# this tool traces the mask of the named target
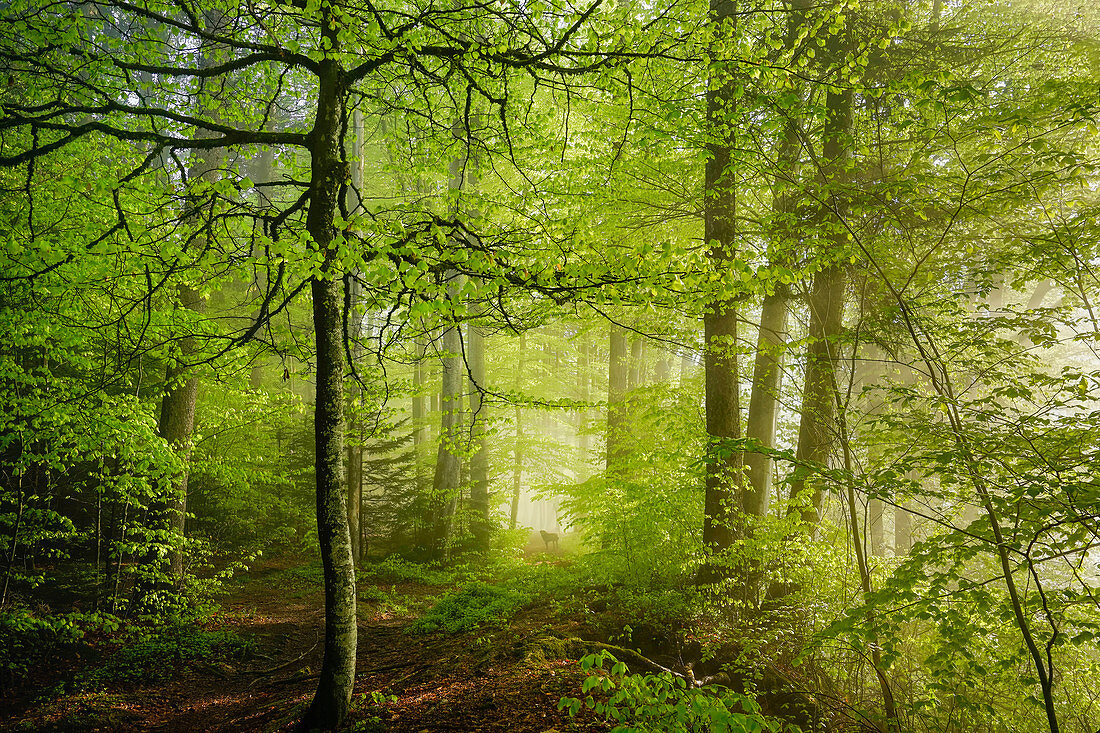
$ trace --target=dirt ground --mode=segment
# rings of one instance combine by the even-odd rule
[[[556,708],[564,695],[579,695],[582,676],[577,663],[545,640],[576,633],[576,629],[554,627],[536,607],[525,610],[508,628],[457,634],[409,635],[408,626],[442,589],[410,583],[385,584],[385,592],[404,601],[399,604],[360,601],[356,704],[344,730],[431,733],[438,731],[496,731],[516,733],[563,733],[567,731],[607,731],[608,725],[583,714],[574,721]],[[228,626],[255,639],[255,651],[247,661],[198,660],[184,665],[170,681],[156,685],[120,684],[106,691],[35,700],[33,693],[6,699],[0,690],[0,731],[289,731],[309,701],[316,686],[321,654],[323,592],[319,584],[290,577],[285,568],[271,567],[253,572],[222,601],[223,609],[212,623],[214,628]]]

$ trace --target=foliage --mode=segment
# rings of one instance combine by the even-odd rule
[[[630,674],[626,665],[605,649],[599,654],[588,655],[580,660],[581,669],[589,675],[582,684],[582,693],[588,693],[584,699],[564,697],[557,706],[574,716],[584,707],[593,710],[613,724],[612,733],[766,733],[777,733],[796,729],[765,717],[754,699],[721,687],[707,688],[689,688],[686,681],[667,672],[644,675]]]
[[[77,680],[78,686],[89,689],[98,689],[120,682],[162,682],[172,677],[182,665],[195,660],[210,660],[222,658],[247,659],[255,650],[255,641],[241,636],[231,629],[206,630],[199,626],[194,618],[176,618],[152,624],[132,627],[123,645],[108,656],[98,667],[83,674]]]
[[[120,628],[121,620],[109,614],[94,614],[74,613],[39,616],[24,609],[0,611],[0,678],[6,686],[18,687],[32,670],[44,662],[69,656],[85,643],[85,637],[90,634],[112,634]]]
[[[422,634],[435,632],[460,633],[488,626],[503,626],[528,601],[528,597],[515,591],[481,582],[467,583],[456,591],[445,595],[409,628],[412,633]]]

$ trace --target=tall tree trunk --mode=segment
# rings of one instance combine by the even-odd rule
[[[645,375],[645,342],[640,338],[636,338],[631,341],[631,353],[628,385],[628,389],[633,390],[639,388],[644,385]]]
[[[738,311],[735,296],[724,285],[724,276],[736,258],[736,173],[732,156],[736,109],[732,66],[727,59],[711,57],[712,72],[707,91],[708,158],[705,167],[704,196],[704,237],[711,264],[718,277],[718,290],[707,307],[703,317],[706,427],[709,438],[707,449],[704,506],[703,542],[710,554],[725,550],[732,542],[732,513],[742,472],[741,453],[722,446],[723,441],[741,438],[738,362],[737,355]],[[735,29],[737,5],[730,0],[710,0],[709,21],[715,28],[715,38],[723,39]],[[704,571],[704,576],[713,574],[713,569]]]
[[[346,503],[346,490],[342,468],[344,433],[343,405],[344,351],[341,311],[342,287],[334,225],[341,188],[347,176],[347,167],[342,158],[341,128],[347,93],[340,65],[329,54],[318,63],[318,93],[316,117],[311,136],[311,186],[306,228],[323,259],[321,269],[311,282],[317,363],[315,409],[316,487],[317,530],[325,582],[325,621],[324,652],[318,688],[300,726],[305,730],[339,728],[349,711],[354,683],[357,636],[355,572]],[[334,55],[339,49],[338,25],[331,5],[321,4],[319,24],[323,41]]]
[[[470,503],[473,516],[471,527],[475,550],[488,553],[490,547],[489,494],[489,458],[485,427],[487,418],[484,407],[482,391],[486,386],[485,352],[484,337],[480,329],[471,324],[469,330],[467,354],[471,384],[470,409],[470,435],[473,453],[470,459]]]
[[[779,286],[774,293],[766,295],[763,300],[745,434],[747,438],[754,439],[767,448],[774,448],[777,422],[782,371],[781,359],[786,346],[789,293],[785,287]],[[773,468],[771,457],[761,453],[749,452],[744,455],[748,485],[744,490],[742,505],[745,513],[759,517],[767,515],[770,505]]]
[[[432,554],[437,560],[445,556],[450,538],[451,526],[460,486],[461,466],[458,452],[460,433],[463,383],[460,327],[456,321],[444,331],[441,341],[442,355],[441,359],[442,373],[440,396],[441,412],[440,435],[433,480],[432,496],[437,510],[432,539]],[[452,299],[458,299],[458,275],[453,275],[447,291]]]
[[[510,529],[514,530],[517,524],[519,505],[521,495],[524,464],[524,446],[523,411],[518,401],[514,408],[515,428],[516,432],[514,450],[513,477],[513,483],[510,510]],[[526,357],[526,335],[522,332],[519,336],[519,348],[518,363],[515,378],[515,391],[518,395],[523,389],[523,375]]]
[[[416,347],[416,359],[412,370],[413,392],[411,408],[411,418],[413,453],[415,465],[416,485],[418,494],[424,494],[427,489],[426,471],[424,451],[424,446],[426,442],[426,429],[427,413],[426,408],[429,398],[425,395],[426,385],[426,367],[424,363],[424,359],[426,352],[425,344],[422,340]]]
[[[812,471],[806,464],[827,465],[832,452],[835,408],[832,392],[839,347],[837,341],[841,331],[846,283],[846,277],[841,265],[830,263],[814,275],[809,298],[809,329],[801,416],[796,456],[799,464],[792,477],[790,495],[792,509],[801,506],[802,518],[809,526],[811,534],[816,533],[823,499],[822,483],[815,479],[807,487]],[[853,92],[847,87],[831,88],[827,96],[822,151],[822,179],[827,198],[820,208],[819,220],[826,231],[832,249],[840,253],[848,247],[847,234],[840,221],[847,214],[846,193],[837,189],[844,183],[850,143]],[[840,50],[834,50],[834,57],[841,58]]]
[[[762,447],[774,448],[782,374],[782,358],[787,345],[787,332],[790,292],[785,284],[777,282],[773,291],[765,295],[762,303],[745,436],[758,441]],[[793,192],[793,185],[799,173],[801,143],[796,119],[787,119],[778,152],[778,171],[773,187],[774,230],[776,234],[771,264],[787,264],[800,236],[796,219],[797,200]],[[748,482],[742,502],[745,513],[765,517],[770,507],[773,463],[770,457],[761,453],[747,453],[744,457]],[[803,0],[797,0],[788,19],[787,45],[792,48],[797,42],[799,29],[804,23]]]
[[[186,521],[187,492],[194,420],[199,383],[194,371],[187,366],[196,353],[195,341],[191,336],[180,340],[178,357],[169,362],[166,372],[166,390],[161,402],[158,432],[172,447],[182,461],[182,468],[175,478],[170,494],[165,498],[166,522],[175,539],[169,553],[170,573],[179,583],[182,578],[182,546]],[[222,154],[218,150],[192,151],[192,163],[188,172],[189,181],[214,182],[217,177],[217,166]],[[200,293],[188,285],[181,283],[178,287],[177,296],[180,307],[197,314],[205,311],[205,302]],[[190,198],[182,220],[204,228],[203,216],[207,211],[205,198]],[[204,47],[200,56],[200,66],[208,67],[217,62],[218,48],[212,44]],[[204,12],[206,26],[216,31],[224,22],[224,15],[215,9]],[[201,249],[205,244],[205,235],[199,235],[194,246]],[[201,137],[211,134],[199,128],[195,134]],[[206,107],[211,101],[200,102],[200,107]],[[199,109],[201,117],[206,109]]]
[[[363,401],[363,390],[361,385],[354,385],[347,395],[346,429],[348,438],[345,442],[347,474],[347,518],[352,546],[352,555],[357,562],[362,559],[360,538],[362,534],[360,523],[361,490],[363,481],[363,460],[362,427],[360,413]],[[362,342],[364,335],[362,331],[363,318],[356,313],[359,297],[359,288],[355,278],[347,278],[345,287],[349,289],[346,302],[352,312],[348,314],[349,332],[348,336],[352,339],[351,352],[352,359],[357,365],[362,362],[363,350]],[[368,323],[368,336],[371,327]]]
[[[912,516],[906,508],[907,502],[902,502],[901,505],[895,508],[894,535],[894,553],[895,557],[902,557],[908,554],[911,548],[912,540]]]
[[[870,556],[883,557],[885,553],[884,530],[885,507],[882,499],[870,498],[868,502],[868,510],[867,531],[869,543]]]
[[[621,470],[623,461],[627,453],[625,430],[627,407],[625,403],[629,371],[625,331],[622,327],[611,324],[609,336],[608,397],[605,470],[609,476],[617,474]]]
[[[180,341],[180,358],[169,365],[166,375],[167,389],[162,399],[158,427],[159,435],[171,445],[182,463],[181,471],[175,476],[172,489],[165,501],[167,521],[177,544],[173,544],[169,554],[171,575],[179,581],[183,574],[181,543],[184,537],[190,460],[199,381],[193,370],[186,365],[187,360],[195,354],[194,338],[186,337]],[[180,285],[178,291],[181,308],[195,312],[202,312],[204,308],[203,300],[196,291],[184,285]]]

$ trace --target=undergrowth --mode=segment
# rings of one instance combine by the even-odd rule
[[[431,609],[409,628],[412,633],[419,634],[436,632],[459,633],[487,626],[504,626],[528,599],[525,594],[499,586],[480,582],[464,584],[459,590],[443,595]]]

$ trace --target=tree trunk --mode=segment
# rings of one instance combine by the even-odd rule
[[[524,458],[524,446],[523,413],[521,405],[517,402],[514,408],[515,428],[516,432],[514,450],[513,482],[510,512],[510,529],[514,530],[517,524],[519,504],[521,495]],[[519,350],[517,370],[515,376],[515,390],[517,394],[521,392],[523,385],[523,374],[526,356],[526,335],[522,332],[519,336]]]
[[[182,463],[181,469],[175,478],[169,494],[165,499],[166,521],[175,540],[169,552],[171,576],[178,582],[182,579],[183,571],[181,546],[185,531],[189,464],[192,448],[192,439],[199,383],[197,376],[186,364],[196,351],[193,338],[187,337],[180,341],[180,357],[169,365],[166,374],[167,389],[162,399],[158,428],[159,435],[171,445]],[[204,302],[199,293],[185,285],[179,285],[178,294],[181,307],[192,312],[201,313],[204,309]]]
[[[306,228],[323,259],[320,273],[311,280],[317,363],[315,409],[316,491],[317,530],[325,582],[325,621],[324,652],[317,691],[300,724],[304,730],[339,728],[349,711],[354,683],[357,636],[355,571],[347,516],[346,497],[342,467],[344,434],[343,406],[344,349],[341,313],[342,292],[334,225],[341,187],[347,176],[346,164],[341,160],[341,125],[347,100],[342,71],[330,55],[319,62],[317,111],[311,138],[311,186]],[[338,51],[338,23],[329,5],[321,5],[320,25],[323,42],[334,52]]]
[[[902,557],[908,554],[912,546],[913,516],[906,508],[908,501],[903,501],[895,509],[894,518],[894,557]]]
[[[628,362],[625,329],[614,324],[610,326],[609,347],[608,382],[608,400],[605,468],[608,476],[614,475],[621,471],[622,463],[628,452],[626,445],[626,409],[625,398],[628,387]]]
[[[631,341],[631,353],[628,385],[628,389],[632,391],[639,388],[644,385],[645,375],[645,341],[639,338],[637,338]]]
[[[832,392],[839,347],[837,340],[841,332],[846,281],[841,265],[831,263],[814,274],[809,301],[809,329],[801,416],[796,456],[799,463],[791,479],[790,508],[801,508],[803,521],[808,524],[811,534],[816,533],[823,497],[822,484],[817,479],[807,486],[811,471],[806,464],[827,465],[832,452],[835,408]],[[842,253],[848,246],[848,236],[840,220],[847,214],[846,194],[836,191],[845,174],[845,163],[849,151],[853,93],[849,87],[834,88],[827,94],[825,127],[823,132],[822,177],[828,201],[822,205],[819,219],[827,231],[827,238],[833,250]],[[811,495],[802,497],[808,489]]]
[[[360,541],[361,537],[360,517],[361,491],[363,480],[363,460],[362,429],[358,412],[362,409],[363,395],[362,387],[353,387],[347,398],[347,419],[346,426],[348,438],[346,444],[347,486],[347,518],[351,540],[353,558],[358,562],[362,558]],[[352,357],[357,363],[361,361],[363,352],[361,327],[362,319],[356,316],[349,336],[353,339]],[[347,301],[354,311],[359,297],[357,283],[351,278],[347,285],[351,290]]]
[[[450,538],[451,525],[460,485],[461,467],[458,451],[460,435],[462,400],[461,337],[458,323],[454,323],[444,331],[441,341],[443,354],[441,358],[442,374],[440,395],[441,413],[440,436],[434,473],[432,495],[436,510],[431,552],[437,560],[445,556]],[[452,275],[452,281],[447,291],[452,299],[458,299],[457,275]]]
[[[784,283],[777,283],[773,291],[765,295],[762,303],[745,436],[758,441],[762,447],[774,448],[782,375],[782,358],[787,345],[787,332],[790,292]],[[778,171],[773,184],[774,244],[771,264],[785,265],[791,260],[800,236],[797,220],[797,200],[791,189],[800,172],[801,143],[796,119],[787,119],[777,156]],[[766,455],[759,453],[747,453],[744,458],[747,469],[747,482],[742,502],[745,513],[764,517],[769,511],[774,462]],[[788,18],[787,45],[791,49],[797,44],[798,32],[804,24],[804,0],[795,0]]]
[[[731,155],[734,143],[735,108],[733,68],[725,59],[712,59],[712,72],[707,91],[708,158],[705,167],[704,194],[704,237],[713,271],[719,275],[718,290],[704,312],[704,358],[706,426],[709,440],[707,449],[704,506],[703,541],[708,553],[715,554],[729,547],[732,541],[732,513],[742,470],[741,453],[722,446],[723,441],[741,438],[737,348],[738,312],[734,296],[725,286],[723,277],[736,257],[736,176]],[[709,21],[716,29],[716,37],[722,37],[733,28],[737,17],[736,3],[726,0],[710,0]],[[713,575],[712,569],[702,575]]]
[[[473,515],[471,529],[474,539],[474,549],[479,552],[488,552],[490,548],[489,493],[489,458],[485,427],[487,418],[481,392],[486,386],[485,350],[483,333],[476,326],[470,325],[467,354],[471,386],[470,407],[470,436],[473,453],[470,459],[470,504]]]
[[[762,307],[746,427],[746,437],[758,441],[763,447],[774,448],[782,373],[781,359],[787,342],[788,292],[785,287],[777,287],[776,291],[765,296]],[[773,467],[771,458],[765,454],[749,452],[744,455],[748,484],[744,490],[742,505],[745,513],[759,517],[767,515],[770,503]]]
[[[869,538],[870,555],[877,557],[883,557],[885,553],[884,530],[884,503],[881,499],[871,498],[868,503],[868,512],[867,531]]]

